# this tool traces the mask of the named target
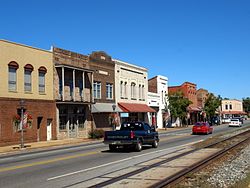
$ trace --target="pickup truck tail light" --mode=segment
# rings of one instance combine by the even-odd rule
[[[131,131],[130,134],[130,138],[133,139],[135,135],[133,131]]]

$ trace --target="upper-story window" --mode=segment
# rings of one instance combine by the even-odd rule
[[[19,66],[16,62],[12,61],[8,64],[8,87],[9,91],[16,91],[17,89],[17,70],[19,67]]]
[[[145,97],[145,88],[143,84],[142,86],[142,98],[144,101]]]
[[[136,92],[135,85],[136,85],[133,81],[131,84],[131,97],[132,99],[136,99]]]
[[[113,99],[113,84],[107,83],[106,86],[106,98],[109,99]]]
[[[228,109],[228,105],[226,103],[225,108],[227,111]]]
[[[101,97],[101,82],[94,81],[94,82],[93,86],[94,84],[93,90],[94,88],[93,94],[94,92],[94,98],[96,99],[100,99]]]
[[[162,104],[164,104],[164,91],[161,91]]]
[[[229,107],[230,110],[232,110],[232,104],[230,104]]]
[[[127,82],[125,82],[124,85],[124,97],[127,98]]]
[[[47,69],[46,68],[42,66],[42,68],[41,66],[38,70],[38,72],[39,76],[38,74],[39,78],[39,86],[38,84],[39,88],[39,93],[45,93],[45,74],[47,73]]]
[[[139,99],[142,99],[142,88],[140,83],[139,86]]]
[[[121,81],[120,84],[120,97],[123,98],[124,97],[123,92],[124,94],[123,89],[123,81]]]
[[[27,92],[31,92],[32,90],[32,76],[33,66],[29,64],[28,64],[24,66],[24,91]]]

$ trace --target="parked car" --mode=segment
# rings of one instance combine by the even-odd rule
[[[232,119],[228,118],[223,118],[222,121],[222,123],[230,123],[230,120]]]
[[[243,124],[244,122],[244,118],[242,117],[236,117],[232,119],[239,119],[240,123]]]
[[[220,117],[218,116],[214,116],[212,119],[212,125],[220,125],[221,124],[220,119]]]
[[[121,125],[121,126],[120,130],[112,131],[107,131],[105,132],[104,141],[103,143],[109,145],[109,149],[112,151],[116,149],[121,146],[124,147],[134,148],[137,152],[142,150],[142,145],[152,145],[153,149],[158,147],[159,138],[158,133],[155,128],[154,126],[150,126],[150,125],[144,122],[126,122]]]
[[[208,122],[197,122],[192,128],[192,134],[212,134],[213,130],[213,127],[210,126]]]
[[[241,127],[242,125],[242,124],[240,120],[238,119],[231,119],[230,124],[229,122],[229,127],[234,127],[232,126]]]

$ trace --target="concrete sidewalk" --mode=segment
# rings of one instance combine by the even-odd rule
[[[0,147],[0,155],[7,153],[18,152],[25,150],[31,150],[40,148],[42,149],[59,146],[67,146],[80,144],[87,143],[85,144],[92,143],[96,143],[101,142],[104,140],[102,139],[97,139],[79,138],[71,138],[69,139],[59,140],[41,141],[39,142],[25,143],[25,148],[21,149],[20,148],[20,144],[11,145],[7,146]],[[190,127],[183,127],[181,128],[174,128],[160,129],[156,130],[160,133],[163,132],[170,132],[178,130],[182,130]]]

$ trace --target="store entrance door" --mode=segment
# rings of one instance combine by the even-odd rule
[[[69,138],[76,138],[77,136],[77,125],[78,127],[77,122],[77,116],[73,115],[69,117]]]

